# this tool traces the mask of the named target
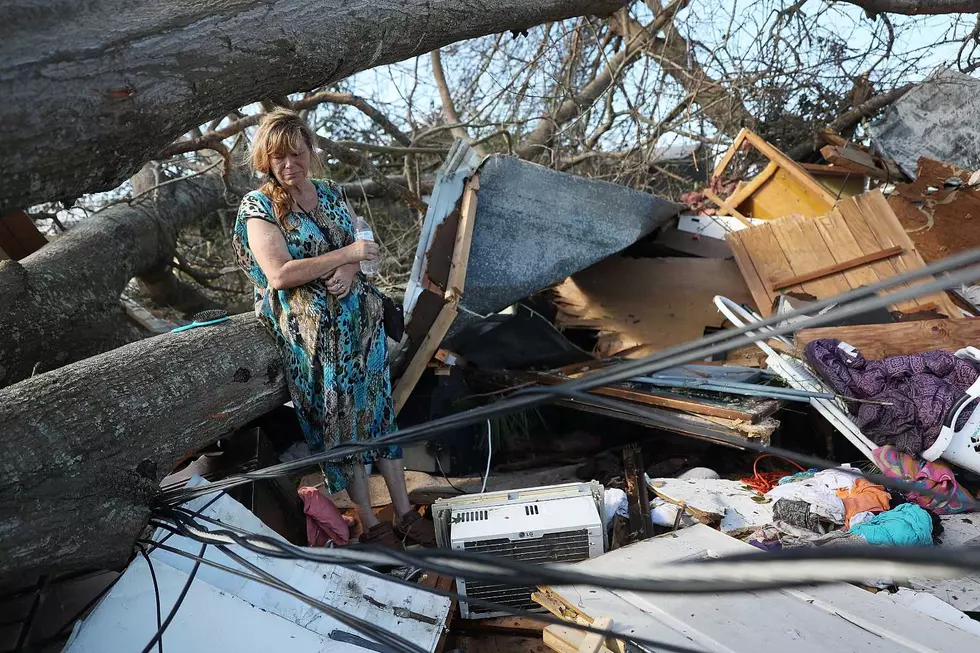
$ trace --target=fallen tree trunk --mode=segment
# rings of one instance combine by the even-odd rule
[[[255,100],[276,97],[328,84],[363,70],[409,58],[461,40],[585,14],[607,15],[626,5],[626,0],[489,0],[462,8],[456,0],[356,0],[316,2],[281,0],[274,2],[99,0],[79,4],[26,0],[6,9],[0,28],[0,171],[0,214],[46,200],[73,199],[87,192],[114,188],[148,160],[186,131]]]
[[[0,519],[0,586],[9,586],[35,575],[85,568],[110,568],[125,563],[149,514],[149,501],[178,459],[239,428],[288,400],[280,359],[272,338],[252,315],[245,314],[214,326],[143,340],[0,390]]]
[[[208,173],[162,186],[134,202],[115,205],[84,221],[53,242],[20,261],[0,261],[0,333],[5,334],[0,356],[0,388],[15,383],[38,371],[43,372],[121,346],[145,335],[126,320],[118,299],[126,284],[134,277],[159,270],[173,260],[176,235],[179,229],[216,210],[228,206],[225,185],[220,175]]]

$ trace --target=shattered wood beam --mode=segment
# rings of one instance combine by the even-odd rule
[[[676,0],[662,11],[646,27],[636,23],[639,27],[630,37],[624,39],[625,43],[620,51],[607,61],[607,65],[584,87],[576,94],[562,102],[552,114],[542,117],[535,128],[525,139],[515,152],[520,158],[530,160],[548,151],[558,128],[579,116],[593,104],[639,56],[650,44],[658,32],[673,19],[676,13],[688,5],[690,0]]]
[[[130,204],[123,202],[107,208],[80,223],[56,240],[20,261],[0,261],[0,332],[5,336],[0,350],[0,388],[15,383],[36,372],[44,372],[131,342],[144,335],[125,321],[119,297],[130,278],[160,270],[173,259],[177,231],[207,214],[228,206],[223,179],[214,172],[166,184]]]
[[[755,118],[747,109],[735,90],[727,88],[720,82],[712,78],[697,61],[687,40],[679,34],[675,26],[669,25],[664,28],[664,37],[657,36],[648,40],[644,52],[647,56],[656,61],[661,68],[690,94],[701,108],[703,115],[722,133],[733,136],[743,127],[753,128],[756,122]],[[628,43],[647,28],[623,11],[609,21],[611,27]],[[668,10],[657,0],[646,0],[650,8],[657,17]]]
[[[13,586],[19,578],[87,568],[113,568],[126,564],[136,538],[148,520],[150,502],[160,483],[179,460],[289,400],[281,364],[273,339],[250,313],[217,325],[146,339],[0,389],[0,511],[0,586]]]
[[[282,0],[275,2],[186,2],[150,0],[94,0],[84,3],[52,3],[41,0],[25,0],[6,7],[0,31],[0,162],[0,214],[44,201],[78,197],[84,193],[115,188],[181,134],[246,104],[332,83],[363,70],[407,59],[462,40],[588,14],[606,16],[628,4],[625,0],[486,0],[461,10],[457,0],[357,0],[321,2]]]

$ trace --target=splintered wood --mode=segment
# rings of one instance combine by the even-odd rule
[[[732,260],[685,258],[648,259],[612,257],[574,275],[554,288],[555,305],[558,309],[556,323],[559,328],[588,328],[598,330],[599,336],[595,353],[602,357],[621,355],[632,358],[642,357],[658,350],[703,337],[706,327],[722,327],[723,319],[712,303],[713,296],[721,294],[741,303],[752,304],[752,296]]]
[[[736,262],[761,313],[766,316],[771,314],[774,301],[778,295],[798,293],[819,299],[825,299],[926,265],[880,191],[873,192],[842,200],[827,215],[816,217],[790,216],[729,234],[726,238],[734,253]],[[935,293],[900,303],[892,308],[906,314],[933,307],[948,318],[961,314],[945,293]],[[909,286],[903,284],[892,288],[898,290]]]

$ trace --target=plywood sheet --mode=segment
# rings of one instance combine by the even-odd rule
[[[902,247],[902,253],[781,290],[785,294],[796,292],[823,299],[912,270],[922,268],[925,264],[881,193],[877,190],[851,198],[842,199],[836,207],[822,216],[810,217],[794,215],[729,234],[726,238],[731,246],[738,265],[761,313],[767,316],[771,314],[773,303],[780,292],[771,288],[771,282],[787,277],[805,274],[897,246]],[[893,309],[908,313],[931,304],[937,307],[939,314],[954,318],[961,313],[944,293],[934,293],[898,304]]]
[[[980,318],[922,320],[890,324],[816,328],[799,330],[796,335],[796,344],[801,349],[814,340],[829,338],[839,339],[854,346],[868,359],[877,359],[891,356],[918,353],[941,349],[952,351],[968,346],[980,346]]]
[[[558,311],[556,322],[560,328],[592,328],[600,331],[596,353],[605,357],[628,351],[625,356],[638,358],[667,347],[702,337],[705,327],[721,327],[723,319],[712,303],[713,295],[722,294],[740,303],[753,303],[752,296],[735,262],[730,260],[682,258],[639,259],[617,257],[604,260],[566,280],[554,288],[555,301]]]

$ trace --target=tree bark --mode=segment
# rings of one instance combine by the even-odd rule
[[[606,16],[628,4],[625,0],[487,0],[462,6],[457,0],[285,0],[262,2],[255,0],[167,0],[96,0],[79,4],[65,0],[25,0],[7,8],[0,29],[0,163],[0,214],[46,200],[68,199],[117,186],[182,133],[257,99],[277,97],[327,84],[366,69],[423,54],[456,41],[590,13]]]
[[[213,326],[153,337],[73,364],[0,390],[0,513],[0,586],[12,586],[21,578],[83,568],[111,568],[126,563],[135,539],[148,520],[150,501],[177,461],[289,400],[280,358],[272,338],[251,314],[245,314]]]
[[[882,13],[892,13],[910,15],[933,15],[959,13],[975,13],[980,12],[980,0],[837,0],[858,6],[865,10],[868,15],[873,17]]]
[[[43,372],[118,347],[143,335],[125,320],[118,296],[132,277],[157,271],[172,262],[177,231],[182,227],[215,210],[228,207],[223,180],[216,172],[166,184],[130,204],[124,203],[112,206],[84,221],[56,240],[21,261],[0,261],[0,333],[5,334],[0,356],[0,388],[15,383],[38,371]]]

